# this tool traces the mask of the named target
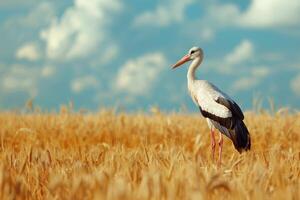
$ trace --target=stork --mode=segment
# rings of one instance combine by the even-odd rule
[[[192,61],[189,67],[187,75],[188,90],[194,103],[198,106],[202,116],[206,118],[210,130],[211,136],[211,141],[212,159],[214,160],[216,142],[215,137],[215,129],[219,130],[219,138],[218,142],[219,148],[218,162],[218,166],[221,166],[223,143],[223,134],[233,141],[233,143],[236,150],[240,153],[244,151],[250,150],[251,143],[249,131],[243,121],[244,117],[243,113],[239,106],[226,94],[219,89],[211,83],[205,80],[197,80],[195,77],[195,72],[196,70],[202,62],[204,56],[202,48],[197,47],[192,47],[189,51],[187,55],[183,56],[172,68],[174,69],[180,66],[189,61]]]

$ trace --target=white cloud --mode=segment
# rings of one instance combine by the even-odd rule
[[[98,53],[98,55],[95,59],[91,61],[91,67],[97,68],[102,65],[104,65],[114,60],[118,54],[119,52],[119,47],[117,45],[113,45],[112,43],[112,45],[106,48],[102,53]]]
[[[30,89],[34,84],[33,80],[28,78],[18,79],[17,77],[13,76],[7,76],[3,78],[3,85],[4,89],[13,91],[16,90]]]
[[[211,59],[207,61],[208,67],[209,65],[211,69],[215,69],[219,72],[225,74],[231,74],[236,71],[237,67],[240,67],[253,60],[252,58],[254,58],[255,54],[254,49],[254,45],[250,40],[246,39],[245,39],[241,41],[240,41],[231,51],[224,56],[220,58]]]
[[[15,8],[19,6],[26,6],[31,5],[38,2],[40,0],[25,0],[27,1],[21,0],[1,0],[0,3],[0,7],[3,8]]]
[[[267,61],[275,62],[276,60],[276,62],[281,61],[284,59],[284,55],[282,53],[276,52],[267,52],[263,54],[262,53],[261,58],[262,60]]]
[[[99,82],[96,77],[95,77],[91,75],[87,75],[85,76],[79,77],[72,80],[71,84],[71,88],[72,92],[76,93],[80,93],[85,90],[92,88],[97,88],[99,86]]]
[[[17,64],[15,64],[8,66],[6,64],[5,70],[1,73],[0,74],[0,91],[5,93],[18,92],[22,92],[27,93],[30,97],[34,97],[38,95],[39,88],[43,82],[44,78],[48,78],[52,76],[56,73],[56,69],[54,66],[48,65],[47,65],[43,67],[33,66],[29,66]]]
[[[49,77],[53,76],[56,72],[56,68],[53,66],[47,65],[43,67],[41,71],[41,76],[44,77]]]
[[[240,14],[240,12],[238,8],[235,4],[221,4],[211,3],[213,4],[209,5],[207,10],[208,10],[207,16],[205,16],[204,21],[207,21],[212,26],[224,26],[226,25],[235,23],[237,21]]]
[[[259,66],[261,67],[257,67],[251,68],[252,72],[252,75],[255,77],[263,77],[261,78],[265,77],[271,73],[270,68],[269,68],[265,66]]]
[[[141,26],[139,25],[156,26],[165,26],[169,25],[173,23],[182,22],[184,19],[185,12],[186,8],[194,2],[194,0],[182,0],[180,1],[168,1],[167,3],[158,5],[155,10],[145,12],[135,18],[134,23],[134,25]]]
[[[107,0],[93,0],[89,1],[83,0],[74,0],[74,5],[66,10],[60,19],[55,18],[50,26],[42,31],[41,32],[41,37],[46,43],[46,54],[51,59],[70,59],[84,57],[93,52],[103,42],[107,39],[107,28],[111,21],[112,14],[120,10],[121,8],[121,2],[118,0],[105,1]]]
[[[16,53],[16,58],[21,59],[25,59],[31,61],[35,61],[39,59],[40,57],[39,50],[35,43],[28,43],[26,44],[25,44],[18,49]]]
[[[31,68],[21,65],[12,65],[9,70],[5,73],[1,79],[2,84],[1,85],[3,91],[9,93],[9,92],[18,91],[22,91],[26,92],[32,97],[36,96],[38,92],[37,83],[39,75],[39,70],[36,68]]]
[[[249,77],[243,77],[235,81],[232,86],[232,90],[234,90],[236,92],[250,89],[258,84],[259,82],[257,78],[251,76]]]
[[[29,28],[31,29],[36,28],[38,29],[45,26],[46,25],[50,24],[51,21],[55,15],[55,7],[54,7],[52,2],[44,2],[38,3],[32,3],[32,9],[30,9],[29,13],[25,15],[19,15],[10,17],[9,19],[5,21],[4,27],[7,27],[8,30],[15,29],[19,31],[22,28]]]
[[[205,27],[211,29],[214,33],[219,29],[226,27],[250,28],[265,29],[269,29],[269,28],[287,31],[294,31],[290,28],[300,28],[300,1],[298,0],[283,1],[279,0],[252,0],[249,5],[245,10],[241,10],[238,5],[233,3],[224,3],[213,1],[205,4],[204,9],[206,13],[199,19],[198,24],[199,27]],[[192,27],[195,27],[195,22],[192,22]]]
[[[114,58],[115,58],[119,51],[119,48],[117,46],[113,45],[111,47],[107,48],[107,50],[103,53],[102,57],[101,55],[102,61],[100,62],[104,63],[107,63],[108,62]]]
[[[55,15],[55,10],[53,5],[49,2],[43,2],[34,7],[33,9],[29,14],[20,20],[20,23],[33,27],[43,25],[49,23],[50,23],[50,21]]]
[[[239,78],[232,84],[231,89],[235,92],[243,91],[248,90],[260,84],[263,79],[271,73],[271,71],[269,67],[262,65],[256,65],[255,63],[261,60],[253,60],[254,56],[256,59],[259,56],[255,55],[254,46],[252,42],[246,39],[244,39],[238,44],[233,48],[234,49],[222,58],[210,61],[209,65],[214,66],[217,71],[224,74],[238,75],[247,74]]]
[[[295,78],[291,80],[290,85],[291,89],[294,93],[295,95],[300,96],[300,74],[298,74]]]
[[[166,67],[167,63],[166,59],[163,54],[159,53],[151,53],[135,59],[129,60],[122,66],[118,73],[116,81],[116,88],[121,91],[128,92],[135,95],[142,95],[146,93],[150,90],[158,76],[161,71]]]
[[[248,40],[242,40],[234,49],[234,50],[227,55],[225,57],[225,61],[230,65],[234,65],[239,64],[248,60],[253,56],[254,52],[254,47],[252,43]]]
[[[200,31],[200,36],[204,41],[208,41],[212,40],[215,36],[215,33],[213,29],[206,27],[207,28],[202,28]]]
[[[235,92],[248,90],[256,86],[261,83],[261,82],[266,76],[270,74],[270,70],[268,67],[264,66],[260,66],[256,67],[252,67],[250,68],[251,70],[247,75],[247,76],[242,77],[234,82],[232,85],[231,89]]]
[[[241,15],[238,24],[241,26],[262,28],[271,27],[294,26],[294,25],[299,26],[300,14],[300,0],[291,0],[287,1],[277,0],[252,0],[250,5],[248,9]]]

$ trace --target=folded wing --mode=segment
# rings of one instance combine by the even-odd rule
[[[237,104],[227,95],[219,90],[219,89],[207,81],[203,81],[198,84],[197,90],[195,98],[199,106],[201,112],[204,117],[208,118],[220,123],[223,126],[229,129],[233,128],[235,123],[235,119],[239,119],[243,120],[244,116],[241,110]]]

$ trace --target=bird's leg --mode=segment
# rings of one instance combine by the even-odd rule
[[[216,146],[215,137],[214,131],[212,128],[211,130],[211,146],[212,154],[212,158],[214,161],[215,147]]]
[[[223,137],[222,133],[219,133],[219,139],[218,143],[219,147],[219,152],[218,165],[220,168],[222,160],[222,156],[223,142]]]

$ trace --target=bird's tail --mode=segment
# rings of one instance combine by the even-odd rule
[[[233,129],[229,130],[230,135],[230,139],[232,140],[235,147],[239,152],[250,150],[251,145],[251,141],[249,132],[246,126],[242,120],[237,120]]]

